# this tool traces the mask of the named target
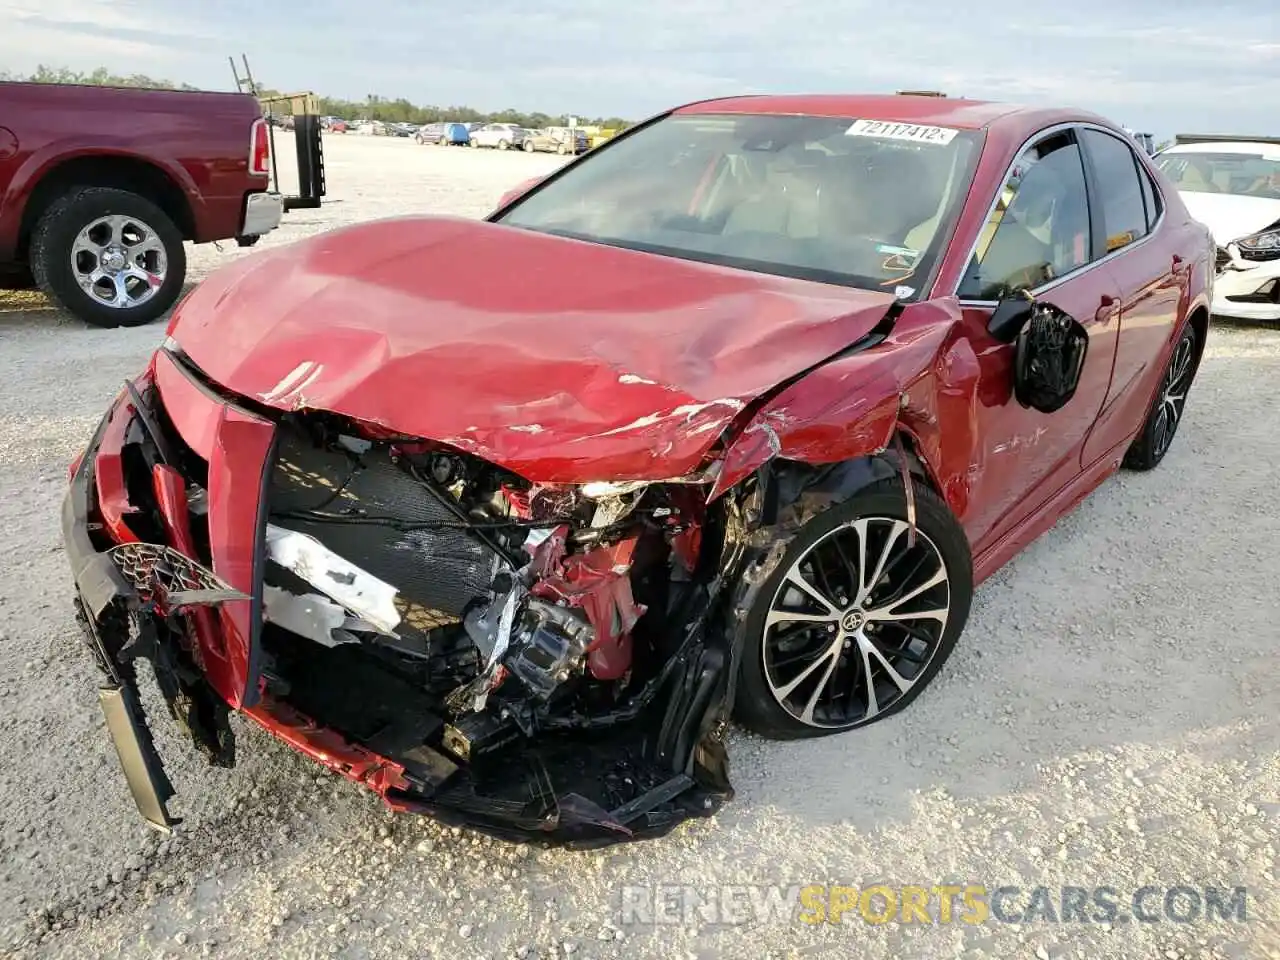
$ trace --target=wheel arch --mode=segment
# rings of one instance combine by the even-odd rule
[[[81,155],[59,161],[42,172],[31,191],[23,210],[18,239],[18,254],[23,257],[27,255],[32,234],[41,217],[61,197],[79,188],[98,187],[119,189],[142,196],[158,206],[175,224],[185,240],[193,239],[195,231],[195,215],[186,192],[165,169],[148,160],[129,154],[110,153]]]
[[[1191,311],[1186,322],[1196,331],[1197,338],[1196,349],[1194,359],[1194,368],[1197,372],[1206,347],[1210,323],[1210,313],[1207,306],[1200,304]]]
[[[905,481],[928,488],[942,499],[941,491],[925,460],[917,453],[910,433],[894,429],[883,447],[824,464],[778,456],[762,464],[727,495],[711,505],[725,516],[727,537],[740,543],[744,555],[733,609],[745,609],[762,583],[768,578],[800,529],[822,514],[856,497],[859,493],[883,481],[896,478],[903,480],[903,495],[909,504]]]

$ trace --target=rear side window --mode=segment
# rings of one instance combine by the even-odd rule
[[[1100,215],[1104,229],[1106,254],[1121,249],[1148,234],[1149,222],[1144,191],[1151,189],[1149,184],[1144,184],[1145,174],[1140,178],[1136,157],[1130,146],[1119,138],[1093,129],[1083,129],[1081,137],[1094,171],[1097,190],[1093,205]]]

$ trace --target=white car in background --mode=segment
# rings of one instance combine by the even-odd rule
[[[517,124],[500,122],[486,124],[475,129],[470,132],[470,146],[476,147],[494,148],[504,150],[512,148],[522,149],[524,141],[529,132]]]
[[[1216,241],[1218,274],[1214,288],[1213,313],[1226,317],[1280,322],[1280,139],[1240,140],[1180,136],[1177,143],[1158,154],[1154,161],[1179,192],[1191,214],[1210,229]]]

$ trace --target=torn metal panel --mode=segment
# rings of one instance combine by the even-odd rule
[[[266,620],[283,628],[327,646],[334,646],[341,643],[356,643],[360,640],[351,631],[382,632],[381,628],[371,622],[350,616],[343,607],[317,594],[297,595],[277,587],[265,585],[263,598]]]
[[[312,537],[269,524],[266,533],[267,554],[272,561],[289,570],[346,608],[384,632],[393,633],[402,620],[395,604],[397,588],[373,576],[336,554]]]

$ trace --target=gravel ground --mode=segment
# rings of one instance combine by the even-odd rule
[[[1276,659],[1280,524],[1274,493],[1280,482],[1280,332],[1215,326],[1182,430],[1165,464],[1152,474],[1116,477],[979,591],[967,634],[937,683],[906,713],[856,734],[799,744],[773,744],[736,732],[730,745],[738,797],[713,820],[687,825],[666,839],[589,854],[510,847],[385,812],[374,797],[239,724],[241,766],[230,772],[203,767],[160,722],[158,734],[185,820],[168,840],[148,830],[136,815],[95,704],[96,675],[75,634],[56,515],[67,465],[124,377],[136,372],[163,335],[163,323],[132,331],[93,331],[60,317],[39,296],[0,293],[0,526],[9,558],[0,578],[0,955],[68,957],[288,956],[393,957],[851,956],[1040,958],[1279,957],[1277,827],[1280,817],[1280,662]],[[1248,886],[1248,923],[997,923],[808,925],[785,917],[680,917],[673,923],[623,925],[619,907],[624,885],[825,884],[874,883],[1113,886],[1123,902],[1141,884]],[[482,215],[508,186],[556,166],[559,158],[446,149],[355,136],[326,140],[331,201],[321,211],[295,211],[264,248],[340,224],[412,211]],[[192,250],[193,280],[248,251]]]

